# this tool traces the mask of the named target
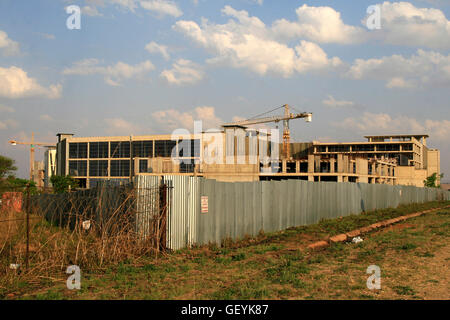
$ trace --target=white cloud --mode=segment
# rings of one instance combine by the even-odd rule
[[[384,113],[375,113],[365,112],[361,117],[349,117],[338,123],[334,123],[335,126],[350,130],[356,130],[361,133],[380,134],[429,134],[431,139],[435,141],[450,142],[450,121],[445,119],[443,120],[433,120],[427,119],[422,122],[414,118],[402,115],[392,117],[391,115]]]
[[[123,8],[131,11],[134,12],[137,7],[136,2],[135,0],[106,0],[111,3],[119,6]]]
[[[411,56],[410,58],[406,58],[401,55],[394,55],[377,59],[370,59],[366,60],[360,59],[356,59],[347,74],[348,77],[355,79],[376,79],[386,81],[386,87],[391,88],[408,88],[422,86],[439,86],[443,87],[450,86],[450,55],[446,56],[436,52],[430,51],[425,51],[419,49],[416,54]]]
[[[335,108],[346,107],[352,107],[356,104],[352,101],[340,100],[336,100],[333,96],[329,95],[328,98],[323,100],[322,103],[327,106]]]
[[[159,44],[153,41],[152,41],[145,46],[145,49],[150,53],[157,53],[161,54],[164,58],[165,60],[169,60],[170,58],[170,56],[169,51],[167,46]]]
[[[432,8],[418,8],[408,2],[396,2],[392,3],[387,1],[381,4],[381,30],[379,30],[384,42],[395,45],[414,46],[425,47],[437,49],[450,48],[450,22],[441,10]]]
[[[7,33],[1,30],[0,31],[0,51],[3,55],[8,56],[17,55],[19,52],[19,44],[8,37]]]
[[[85,14],[89,16],[95,17],[96,16],[104,16],[98,10],[96,6],[89,6],[89,5],[81,8],[83,14]]]
[[[11,119],[6,119],[4,120],[0,120],[0,130],[3,130],[15,128],[19,125],[18,124],[15,120]]]
[[[147,0],[143,1],[140,1],[140,6],[145,9],[151,11],[155,12],[163,16],[167,15],[172,16],[177,18],[183,15],[183,13],[174,2],[166,0]]]
[[[62,86],[59,84],[55,85],[51,85],[47,88],[40,85],[35,78],[30,78],[26,72],[20,68],[12,66],[10,68],[4,68],[0,67],[0,96],[13,99],[34,96],[43,96],[52,99],[58,98],[61,96]]]
[[[99,59],[87,59],[76,62],[70,67],[63,70],[63,74],[68,75],[91,75],[98,74],[103,75],[106,83],[113,86],[119,86],[124,79],[139,78],[143,76],[150,71],[154,69],[154,65],[148,60],[133,66],[119,61],[115,65],[107,66],[99,66]]]
[[[189,111],[183,112],[173,109],[163,110],[152,113],[152,117],[156,123],[166,130],[185,129],[192,131],[193,129],[194,121],[202,121],[202,126],[203,130],[214,128],[218,129],[223,122],[220,118],[216,116],[215,112],[215,108],[210,106],[199,106],[194,109]]]
[[[366,32],[363,28],[347,25],[343,21],[339,12],[330,7],[311,7],[305,4],[296,10],[298,20],[294,22],[289,21],[285,19],[276,20],[272,26],[272,30],[276,36],[289,39],[296,38],[306,38],[312,41],[323,43],[341,43],[346,44],[362,42],[366,36]]]
[[[261,75],[272,73],[287,77],[296,72],[302,73],[315,70],[325,70],[334,68],[342,63],[337,57],[329,59],[324,51],[318,45],[302,40],[294,49],[283,43],[278,42],[262,21],[256,17],[250,17],[246,11],[238,11],[226,5],[222,12],[232,18],[225,24],[213,24],[204,19],[200,27],[195,21],[178,21],[173,27],[176,31],[180,32],[216,56],[207,63],[228,65],[237,68],[244,68]]]
[[[168,70],[164,70],[161,74],[161,77],[166,80],[169,84],[173,85],[177,85],[194,84],[202,80],[204,76],[204,72],[202,71],[200,66],[196,64],[191,61],[183,59],[179,59],[172,65],[172,69]]]

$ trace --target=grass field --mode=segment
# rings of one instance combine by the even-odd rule
[[[404,214],[447,205],[449,202],[432,203],[383,210],[332,220],[323,221],[315,225],[289,229],[283,232],[261,235],[255,239],[248,239],[235,243],[230,243],[221,248],[211,246],[184,250],[166,255],[157,259],[144,257],[132,262],[124,262],[107,268],[101,272],[82,272],[82,283],[80,291],[70,291],[64,286],[68,275],[62,273],[32,283],[19,279],[13,286],[0,290],[0,297],[11,299],[450,299],[450,246],[448,242],[450,234],[450,209],[439,210],[392,226],[363,237],[364,241],[358,244],[346,243],[336,244],[322,251],[312,252],[306,248],[308,244],[324,238]],[[381,268],[381,290],[369,290],[366,286],[368,275],[365,270],[373,263]]]

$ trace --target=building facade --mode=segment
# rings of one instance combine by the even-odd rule
[[[70,175],[77,179],[81,187],[93,187],[101,180],[111,180],[118,183],[127,182],[135,175],[160,175],[165,174],[201,176],[222,181],[246,181],[296,179],[314,181],[356,182],[424,186],[423,181],[433,173],[440,173],[440,151],[426,147],[427,135],[377,136],[367,136],[368,142],[326,143],[316,142],[291,144],[292,156],[284,159],[280,157],[280,145],[277,132],[251,129],[238,127],[228,127],[221,131],[179,135],[118,136],[112,137],[76,137],[71,134],[58,134],[58,143],[56,149],[56,175]]]

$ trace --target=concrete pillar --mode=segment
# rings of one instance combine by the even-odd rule
[[[343,154],[338,154],[337,157],[337,165],[338,173],[343,173],[344,171],[344,163]]]
[[[332,158],[331,160],[330,158],[330,173],[335,173],[335,167],[336,159]]]
[[[315,163],[314,159],[315,161],[314,155],[308,155],[308,173],[313,173],[315,172],[314,167],[315,167]]]

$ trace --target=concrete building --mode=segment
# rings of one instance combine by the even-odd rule
[[[70,175],[76,178],[82,187],[94,187],[99,180],[113,180],[119,183],[127,181],[135,175],[156,175],[167,174],[200,176],[221,181],[246,181],[294,179],[313,181],[358,182],[423,186],[423,179],[435,172],[440,174],[439,151],[426,146],[427,135],[369,136],[367,142],[325,143],[316,142],[291,144],[292,155],[288,160],[279,157],[280,144],[275,133],[235,126],[226,128],[222,131],[177,135],[120,136],[114,137],[75,137],[71,134],[58,134],[58,143],[56,149],[56,175]]]
[[[436,149],[427,148],[427,141],[428,135],[388,135],[386,136],[366,136],[367,142],[324,143],[316,142],[313,143],[313,153],[315,156],[336,158],[340,155],[354,156],[361,155],[368,159],[377,160],[396,164],[395,171],[396,184],[403,185],[411,185],[420,187],[424,187],[424,180],[434,173],[440,174],[440,151]],[[441,183],[438,179],[437,184]]]
[[[44,187],[47,188],[52,187],[50,180],[51,177],[56,174],[56,147],[54,146],[47,146],[47,149],[44,154]]]
[[[36,187],[41,188],[45,187],[44,186],[44,175],[45,177],[44,163],[41,161],[34,161],[32,179],[36,184]]]

